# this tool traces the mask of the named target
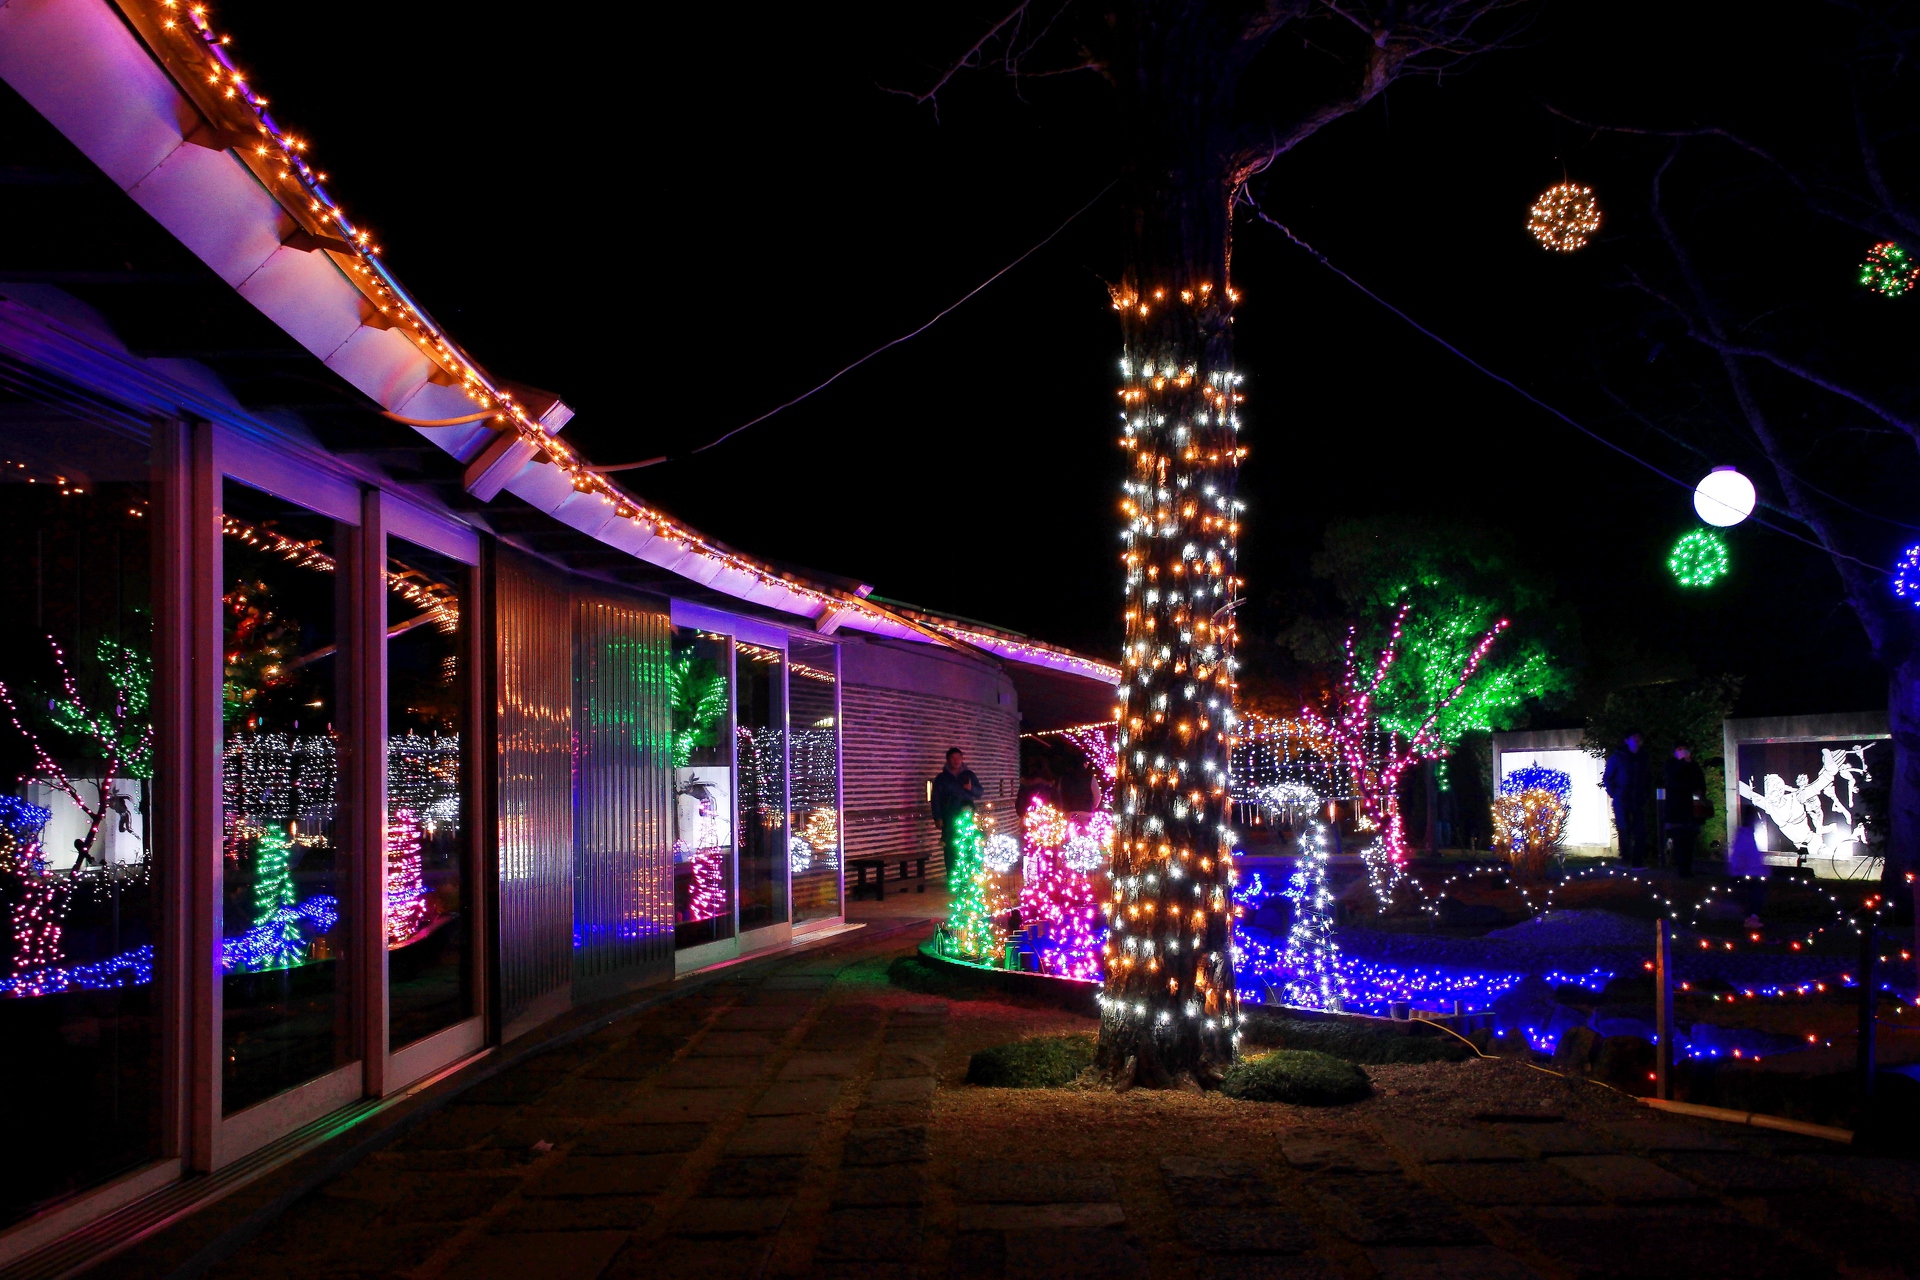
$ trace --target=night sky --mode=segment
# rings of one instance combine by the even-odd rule
[[[987,71],[961,78],[935,113],[885,88],[923,86],[987,13],[949,6],[655,6],[583,24],[556,10],[386,3],[378,29],[258,0],[231,0],[215,12],[283,125],[304,133],[350,215],[373,228],[398,276],[494,373],[560,392],[579,412],[565,435],[600,463],[685,452],[798,394],[878,344],[917,326],[1046,235],[1117,173],[1102,87],[1089,77],[1012,84]],[[1637,672],[1745,675],[1744,715],[1884,706],[1884,686],[1828,563],[1817,553],[1751,524],[1733,531],[1734,576],[1710,593],[1682,593],[1664,568],[1667,547],[1694,522],[1687,494],[1581,436],[1455,360],[1265,227],[1241,217],[1236,240],[1239,358],[1249,394],[1244,626],[1256,639],[1281,625],[1328,519],[1391,512],[1473,518],[1500,529],[1582,614],[1589,689]],[[1798,28],[1743,29],[1745,6],[1588,3],[1547,6],[1502,50],[1438,80],[1411,81],[1308,143],[1254,186],[1261,204],[1372,287],[1488,364],[1688,482],[1724,461],[1766,482],[1758,456],[1689,451],[1623,414],[1606,393],[1634,334],[1620,286],[1656,153],[1644,141],[1592,135],[1546,110],[1628,124],[1729,119],[1792,131],[1781,100],[1819,80]],[[744,551],[873,583],[880,593],[1110,655],[1119,642],[1115,331],[1104,284],[1120,270],[1111,196],[1019,268],[929,332],[715,450],[626,477],[648,499]],[[1572,257],[1545,254],[1523,230],[1532,197],[1563,176],[1594,185],[1609,219],[1598,243]],[[1754,269],[1850,283],[1861,245],[1819,238],[1766,246]],[[1917,520],[1904,475],[1882,509]],[[1886,320],[1915,336],[1919,299]]]

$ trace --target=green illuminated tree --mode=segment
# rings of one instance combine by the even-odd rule
[[[719,725],[726,712],[728,691],[725,678],[711,661],[686,653],[673,660],[669,669],[670,703],[673,721],[672,760],[674,767],[687,767],[695,749],[715,746],[719,741]]]

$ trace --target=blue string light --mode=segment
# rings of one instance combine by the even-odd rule
[[[1894,570],[1891,588],[1895,597],[1913,604],[1916,608],[1920,608],[1920,543],[1915,543],[1904,551]]]

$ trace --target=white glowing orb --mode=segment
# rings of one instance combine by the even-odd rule
[[[1699,482],[1693,499],[1696,512],[1703,521],[1714,526],[1725,527],[1736,525],[1750,516],[1756,504],[1756,491],[1751,481],[1731,466],[1717,467]]]

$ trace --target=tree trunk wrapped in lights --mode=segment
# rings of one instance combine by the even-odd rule
[[[1113,293],[1124,336],[1121,445],[1130,456],[1124,488],[1125,637],[1114,803],[1116,822],[1098,1066],[1115,1083],[1212,1085],[1232,1062],[1240,1013],[1231,957],[1232,869],[1228,768],[1234,715],[1235,543],[1239,528],[1234,479],[1246,451],[1239,441],[1239,378],[1232,368],[1231,318],[1237,297],[1226,276],[1228,188],[1225,172],[1215,172],[1213,184],[1186,183],[1167,189],[1145,179],[1127,281]],[[1204,166],[1208,149],[1202,145],[1190,157]]]
[[[1098,1068],[1114,1084],[1210,1084],[1230,1065],[1239,1013],[1230,953],[1231,838],[1226,781],[1233,715],[1235,475],[1246,450],[1239,444],[1229,267],[1233,202],[1250,180],[1323,127],[1368,105],[1400,76],[1447,67],[1483,47],[1475,34],[1505,0],[1409,0],[1226,6],[1189,0],[1122,0],[1038,9],[1028,0],[1013,4],[923,92],[910,95],[927,104],[967,68],[998,66],[1011,75],[1095,73],[1117,111],[1105,134],[1123,141],[1123,272],[1112,298],[1122,321],[1123,445],[1131,455],[1125,487],[1126,645],[1114,799],[1117,827]],[[1240,86],[1252,73],[1261,91],[1243,98]]]

